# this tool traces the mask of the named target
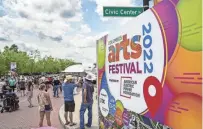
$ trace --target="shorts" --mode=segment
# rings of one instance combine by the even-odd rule
[[[33,96],[33,92],[32,91],[28,91],[27,94],[28,100],[30,100]]]
[[[15,89],[17,87],[15,86],[10,86],[11,89]]]
[[[20,90],[25,90],[25,88],[20,88]]]
[[[65,105],[64,103],[65,107],[64,108],[65,112],[74,112],[75,110],[75,102],[73,101],[65,101]]]

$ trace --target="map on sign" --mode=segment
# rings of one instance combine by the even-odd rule
[[[144,11],[143,8],[144,7],[113,7],[105,6],[107,7],[103,7],[103,16],[108,17],[135,17],[142,13]]]

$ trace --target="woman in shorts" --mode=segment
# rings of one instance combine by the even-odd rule
[[[33,91],[33,85],[31,81],[29,81],[27,87],[27,91],[28,99],[27,99],[29,103],[29,106],[27,107],[31,107],[29,108],[33,107],[32,103]]]
[[[41,84],[39,88],[40,91],[37,97],[39,106],[40,119],[39,123],[39,127],[42,127],[43,125],[44,116],[46,116],[47,121],[47,125],[50,126],[51,126],[51,121],[50,117],[52,109],[52,104],[51,99],[49,93],[45,91],[46,87],[46,85],[45,84]]]

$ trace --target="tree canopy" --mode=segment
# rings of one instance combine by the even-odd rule
[[[52,56],[41,57],[40,52],[37,50],[33,51],[28,54],[29,53],[25,52],[19,50],[17,45],[13,44],[14,45],[4,47],[4,51],[0,52],[0,75],[4,75],[8,73],[10,70],[10,63],[12,62],[16,62],[17,66],[17,68],[16,70],[18,74],[25,74],[44,73],[57,73],[63,70],[68,66],[76,64],[73,60],[65,59],[61,59],[50,57]]]

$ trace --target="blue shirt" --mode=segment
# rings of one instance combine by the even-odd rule
[[[74,93],[74,89],[77,85],[73,83],[63,83],[62,86],[63,93],[64,97],[64,101],[74,101],[74,95],[73,95]]]

